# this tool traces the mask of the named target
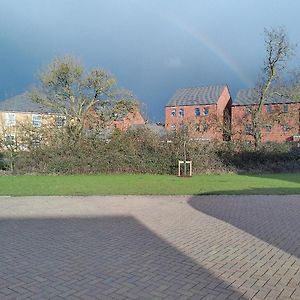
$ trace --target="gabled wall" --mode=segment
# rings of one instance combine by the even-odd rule
[[[227,85],[222,92],[219,98],[216,102],[216,104],[196,105],[180,106],[165,106],[165,125],[166,129],[170,130],[174,130],[178,129],[183,124],[189,126],[193,135],[206,140],[210,140],[214,139],[219,140],[223,140],[224,136],[224,120],[228,118],[230,115],[231,98]],[[196,107],[200,109],[201,115],[196,117],[195,112]],[[184,109],[184,115],[182,118],[179,114],[180,109]],[[209,109],[209,113],[207,116],[203,113],[205,108]],[[172,116],[172,111],[176,108],[176,116]],[[225,119],[225,110],[230,114]],[[204,130],[207,124],[208,129]],[[197,129],[200,125],[200,130]]]
[[[131,111],[127,113],[127,114],[122,120],[114,121],[114,127],[120,130],[126,130],[133,125],[144,125],[145,123],[145,121],[141,113],[136,109],[135,109]]]

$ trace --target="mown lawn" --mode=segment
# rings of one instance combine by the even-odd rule
[[[239,175],[228,174],[220,175],[201,175],[190,178],[179,178],[175,176],[155,175],[100,175],[52,176],[0,176],[0,195],[22,196],[41,195],[190,195],[213,194],[272,194],[270,195],[300,194],[300,174],[295,173],[292,174]]]

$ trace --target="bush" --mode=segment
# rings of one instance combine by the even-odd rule
[[[2,153],[0,153],[0,170],[6,170],[7,168],[7,163],[4,157],[4,154]]]
[[[177,174],[178,160],[183,160],[184,156],[183,142],[187,139],[186,132],[177,132],[163,138],[148,129],[138,129],[125,132],[115,131],[109,141],[102,139],[97,136],[87,136],[76,141],[66,136],[58,137],[28,151],[19,152],[15,160],[15,173],[62,174],[84,174],[107,173],[139,173],[162,174]],[[193,168],[194,174],[207,173],[240,172],[287,172],[300,170],[300,150],[289,143],[283,144],[265,144],[261,149],[257,150],[248,145],[236,144],[229,142],[201,142],[190,139],[186,146],[187,159],[193,161]]]

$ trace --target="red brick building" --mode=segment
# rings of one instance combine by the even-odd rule
[[[185,88],[177,90],[165,107],[165,127],[169,130],[174,130],[178,129],[183,125],[187,125],[195,136],[204,140],[210,140],[214,139],[221,140],[227,140],[229,139],[231,111],[231,99],[228,87],[225,85],[221,86],[211,86],[205,87]]]
[[[262,110],[261,119],[262,127],[262,142],[269,142],[267,141],[280,142],[291,141],[299,139],[300,127],[299,129],[300,107],[300,103],[276,94],[272,94],[267,98]],[[236,141],[240,140],[253,141],[251,119],[252,121],[251,110],[256,108],[259,100],[259,93],[254,89],[240,90],[232,104],[232,139]]]
[[[145,125],[145,120],[142,114],[138,109],[139,108],[134,108],[128,112],[123,116],[116,119],[113,123],[115,127],[116,128],[121,130],[125,130],[125,131],[132,126],[139,125]]]
[[[61,127],[65,122],[65,117],[58,113],[53,112],[48,108],[33,102],[26,93],[25,93],[3,101],[0,101],[0,135],[2,134],[5,128],[5,119],[14,125],[10,127],[10,131],[21,125],[29,122],[35,127],[44,127],[47,125],[56,123],[57,127]],[[138,104],[127,110],[125,109],[114,116],[106,126],[112,130],[115,128],[125,131],[130,127],[134,125],[144,125],[145,121],[143,116],[139,109]],[[85,118],[84,123],[84,127],[87,129],[91,129],[99,124],[100,119],[94,107],[92,107]],[[14,136],[15,132],[13,132]]]

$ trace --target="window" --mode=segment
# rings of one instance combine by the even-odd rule
[[[250,111],[250,107],[249,106],[245,106],[244,109],[245,114],[248,115],[249,115]]]
[[[203,123],[203,130],[204,132],[208,131],[209,126],[207,126],[209,125],[205,123],[204,125]]]
[[[6,134],[5,137],[5,144],[9,146],[15,145],[16,141],[15,139],[15,135],[13,134]]]
[[[265,126],[265,128],[267,132],[271,132],[272,128],[272,125],[269,124]]]
[[[252,132],[252,126],[250,124],[246,124],[245,127],[245,133],[247,134],[251,134]]]
[[[270,104],[268,104],[266,108],[267,113],[272,113],[272,105]]]
[[[289,131],[290,130],[290,126],[287,124],[285,124],[282,126],[282,130],[285,132]]]
[[[56,126],[59,128],[63,127],[65,125],[66,121],[66,117],[64,116],[57,116],[56,119]]]
[[[283,112],[288,112],[288,104],[283,104]]]
[[[197,117],[201,115],[201,113],[200,108],[195,108],[195,116]]]
[[[184,109],[180,109],[179,111],[179,115],[180,117],[184,117]]]
[[[200,129],[200,124],[196,123],[198,124],[195,124],[195,131],[198,131],[199,133]]]
[[[16,124],[16,117],[15,113],[5,113],[5,126],[8,127],[15,126]]]
[[[208,116],[209,112],[209,110],[206,106],[206,108],[204,108],[203,113],[205,116]]]
[[[41,127],[42,125],[42,116],[40,115],[32,115],[32,125],[35,127]]]
[[[174,125],[173,123],[171,126],[172,129],[175,129],[176,127],[175,123]]]
[[[173,108],[171,112],[171,116],[175,117],[176,115],[176,108]]]
[[[35,146],[39,146],[41,142],[41,138],[39,136],[36,136],[32,137],[32,145]]]

